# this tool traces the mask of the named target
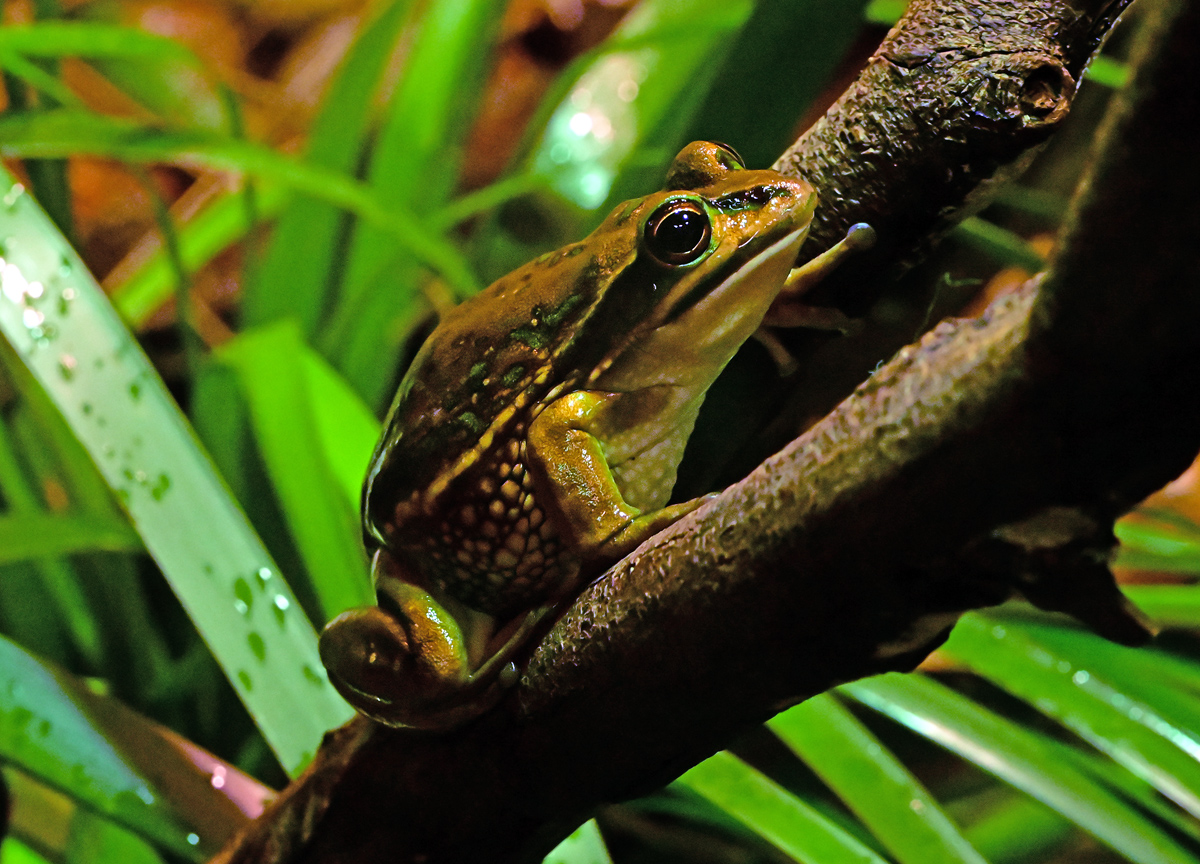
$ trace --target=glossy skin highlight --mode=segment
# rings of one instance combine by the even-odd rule
[[[521,266],[446,315],[422,348],[401,385],[365,481],[363,504],[364,531],[372,559],[378,606],[347,611],[330,622],[320,639],[321,655],[335,686],[360,712],[387,725],[446,730],[469,720],[495,703],[516,675],[514,656],[587,582],[648,538],[705,502],[703,498],[665,507],[695,418],[709,386],[786,287],[817,200],[807,183],[769,170],[746,170],[728,147],[696,141],[675,157],[663,190],[620,204],[588,238]]]

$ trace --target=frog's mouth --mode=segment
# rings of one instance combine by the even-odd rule
[[[806,223],[778,239],[746,261],[722,281],[689,304],[676,304],[668,319],[635,334],[610,365],[594,376],[589,385],[609,392],[632,393],[655,387],[680,388],[684,399],[704,392],[740,347],[755,331],[786,280],[810,225]]]

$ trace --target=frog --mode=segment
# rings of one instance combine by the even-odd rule
[[[518,677],[517,660],[590,582],[645,541],[701,506],[713,496],[668,504],[680,460],[707,390],[742,344],[773,317],[804,323],[802,295],[848,252],[870,240],[863,228],[800,268],[794,266],[817,206],[817,193],[807,181],[766,169],[749,169],[728,145],[704,141],[687,144],[671,162],[662,189],[617,205],[588,237],[528,262],[446,313],[418,352],[399,386],[363,483],[362,523],[377,603],[341,613],[323,629],[318,648],[332,684],[361,714],[390,727],[439,731],[455,729],[492,708]]]

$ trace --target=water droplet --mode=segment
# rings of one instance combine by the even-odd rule
[[[234,590],[235,596],[246,608],[247,613],[253,604],[254,598],[249,581],[239,576],[234,583]]]
[[[240,600],[235,600],[234,605],[235,610],[240,614],[244,616],[248,614],[249,608],[245,603]]]
[[[65,354],[60,356],[59,361],[59,372],[64,381],[70,381],[74,379],[77,362],[72,355]]]
[[[211,784],[216,790],[225,787],[227,770],[225,766],[221,765],[215,765],[211,777]]]
[[[20,197],[24,193],[25,187],[19,182],[13,184],[5,195],[3,200],[5,205],[10,211],[14,209],[16,204]]]
[[[286,597],[276,596],[273,605],[273,612],[278,625],[282,629],[286,628],[287,616],[287,610],[290,605]]]
[[[136,793],[139,799],[148,805],[153,805],[155,802],[155,797],[148,787],[142,786],[137,789]]]
[[[267,585],[273,574],[270,568],[266,567],[262,567],[257,572],[257,578],[259,582],[259,586],[261,590],[265,590]]]
[[[997,625],[992,628],[992,634],[994,638],[998,639],[1002,639],[1006,637],[1006,630],[1003,626]]]
[[[35,301],[40,299],[44,293],[44,286],[38,281],[28,283],[25,292],[28,298]]]
[[[58,314],[62,317],[66,317],[70,314],[71,305],[78,295],[74,288],[66,288],[60,294],[58,299],[57,308]]]
[[[167,474],[160,473],[154,484],[150,489],[151,495],[154,500],[159,501],[163,498],[170,487],[170,480]]]
[[[1073,682],[1077,685],[1084,685],[1090,680],[1090,674],[1084,670],[1078,670],[1072,677]]]
[[[325,678],[309,665],[305,664],[303,667],[303,674],[308,681],[313,684],[319,686],[323,686],[325,682]]]
[[[39,311],[30,307],[26,307],[23,311],[22,316],[22,321],[25,327],[32,330],[39,328],[45,322],[45,316]],[[39,335],[44,336],[44,333],[35,335],[34,338],[38,338]]]
[[[252,691],[252,682],[248,673],[244,670],[238,670],[237,674],[237,678],[244,690],[248,691]]]
[[[198,834],[194,833],[190,833],[186,835],[186,840],[188,844],[194,846],[199,844],[200,838]]]
[[[265,642],[259,633],[253,631],[248,634],[247,639],[248,644],[252,652],[260,663],[265,662],[266,648]]]

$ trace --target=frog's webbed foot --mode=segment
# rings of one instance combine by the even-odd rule
[[[320,654],[334,688],[361,713],[385,725],[445,731],[466,722],[493,706],[518,676],[512,660],[536,622],[517,628],[512,637],[477,667],[473,668],[467,640],[459,624],[433,596],[417,585],[385,578],[378,585],[379,606],[351,609],[334,618],[322,632],[319,643]]]

